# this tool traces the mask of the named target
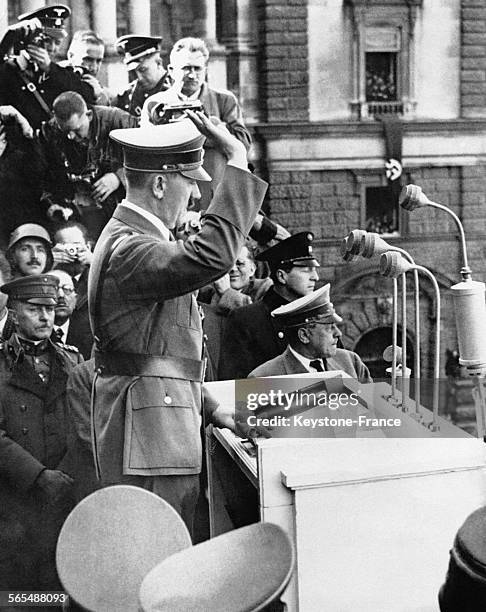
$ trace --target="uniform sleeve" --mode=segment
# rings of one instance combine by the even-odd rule
[[[82,80],[80,76],[69,68],[60,66],[52,61],[47,79],[51,80],[53,85],[55,84],[59,91],[74,91],[80,94],[88,105],[94,105],[96,101],[93,88],[87,82]]]
[[[46,467],[36,459],[27,451],[14,441],[7,435],[5,414],[3,405],[0,401],[0,474],[5,477],[21,491],[26,491],[32,487],[37,477]]]
[[[189,293],[206,285],[221,277],[233,264],[263,200],[267,184],[249,173],[232,166],[227,166],[225,174],[207,211],[202,220],[202,230],[185,241],[168,242],[155,239],[148,235],[137,234],[121,242],[111,258],[107,274],[113,277],[128,300],[168,299]]]

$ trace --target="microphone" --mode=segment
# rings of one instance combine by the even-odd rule
[[[408,211],[412,211],[418,208],[426,206],[436,206],[436,204],[427,198],[420,187],[416,185],[410,184],[402,188],[399,198],[399,203],[401,207]]]
[[[485,283],[469,280],[458,283],[452,287],[455,318],[459,350],[459,363],[467,368],[470,375],[484,375],[486,368],[486,320]]]
[[[360,229],[351,231],[347,237],[347,247],[348,251],[354,255],[360,254],[361,250],[362,238],[368,233],[364,230],[358,230]]]
[[[397,364],[402,364],[402,351],[401,347],[394,345],[389,345],[383,352],[383,359],[387,362],[393,362],[393,352],[395,348],[396,357],[395,359]]]
[[[345,262],[350,262],[356,259],[356,255],[352,254],[348,248],[348,239],[344,238],[341,243],[340,248],[340,253],[342,257]]]

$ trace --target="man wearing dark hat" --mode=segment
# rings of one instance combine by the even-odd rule
[[[301,232],[282,241],[258,255],[257,260],[267,261],[271,272],[270,276],[274,283],[260,301],[233,311],[228,318],[221,349],[219,380],[244,378],[257,366],[282,353],[286,346],[283,333],[277,321],[271,317],[271,311],[278,307],[313,291],[319,278],[317,270],[319,264],[312,251],[313,234],[309,232]]]
[[[6,253],[7,260],[9,261],[12,271],[14,277],[34,275],[38,275],[51,269],[53,263],[52,248],[50,237],[46,229],[40,225],[31,223],[27,223],[18,227],[12,232]]]
[[[10,26],[0,43],[0,104],[13,104],[35,129],[39,128],[42,122],[50,118],[50,111],[53,101],[62,91],[78,91],[90,105],[96,102],[92,87],[69,67],[62,67],[56,64],[54,60],[61,43],[67,34],[64,28],[64,20],[70,16],[71,10],[63,5],[52,5],[19,16],[19,23]]]
[[[131,35],[126,35],[119,38],[116,43],[117,50],[123,57],[123,62],[129,71],[134,71],[137,77],[124,92],[117,96],[114,105],[137,117],[140,117],[145,100],[156,93],[167,90],[171,84],[171,80],[163,65],[162,58],[160,54],[160,46],[162,39],[158,37]]]
[[[35,276],[22,277],[3,285],[0,290],[7,295],[14,314],[17,331],[5,342],[1,344],[0,357],[0,590],[58,590],[60,586],[55,571],[55,544],[61,526],[71,506],[72,480],[65,465],[67,423],[65,390],[68,374],[82,359],[77,353],[55,345],[49,339],[52,331],[57,297],[58,278],[43,274]]]
[[[103,484],[130,483],[152,490],[174,506],[190,528],[197,498],[201,465],[201,383],[205,377],[202,356],[202,327],[194,292],[225,274],[232,266],[261,205],[266,189],[265,183],[247,171],[246,149],[228,131],[217,127],[202,113],[190,113],[190,119],[164,125],[111,132],[111,137],[123,146],[128,197],[117,208],[98,240],[89,274],[88,291],[90,318],[96,342],[95,354],[97,373],[93,391],[96,461]],[[203,217],[201,231],[184,241],[174,241],[171,231],[179,226],[185,214],[190,196],[199,197],[198,180],[210,180],[202,166],[202,133],[209,135],[228,160],[225,175],[212,203]]]
[[[372,382],[368,369],[363,363],[357,354],[338,347],[338,341],[342,334],[338,326],[343,320],[335,311],[329,297],[330,285],[327,284],[321,288],[287,304],[281,306],[272,311],[271,315],[283,329],[288,346],[282,354],[260,365],[250,373],[248,377],[262,377],[325,371],[340,370],[364,383]]]

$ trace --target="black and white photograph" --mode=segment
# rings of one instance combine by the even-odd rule
[[[486,612],[486,0],[64,0],[0,0],[0,611],[135,612]]]

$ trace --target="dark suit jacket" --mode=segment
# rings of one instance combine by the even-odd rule
[[[266,183],[249,173],[229,165],[205,217],[201,232],[184,241],[168,241],[148,219],[121,203],[98,240],[89,274],[88,291],[90,315],[93,319],[94,294],[101,266],[113,238],[120,239],[109,255],[97,319],[92,326],[105,351],[157,356],[175,365],[161,366],[160,376],[152,376],[101,374],[96,383],[95,408],[99,466],[103,482],[120,482],[123,475],[181,475],[199,473],[201,466],[201,448],[200,429],[201,393],[200,374],[193,374],[201,365],[203,336],[200,317],[193,292],[223,275],[233,264],[260,207],[266,190]]]
[[[261,377],[296,374],[308,372],[303,365],[293,354],[288,348],[280,355],[264,363],[253,370],[248,377]],[[363,383],[373,382],[367,367],[356,353],[343,349],[337,349],[336,355],[327,359],[327,371],[341,370]]]
[[[222,344],[219,369],[219,380],[246,378],[253,369],[283,352],[287,344],[282,331],[271,315],[271,311],[288,302],[275,292],[275,288],[271,287],[260,301],[233,311],[228,317]]]

